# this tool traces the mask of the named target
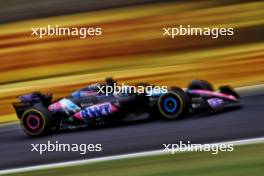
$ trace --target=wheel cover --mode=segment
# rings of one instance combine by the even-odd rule
[[[39,111],[35,109],[29,109],[23,114],[21,120],[24,131],[30,135],[34,136],[37,135],[41,134],[41,133],[44,129],[45,128],[46,120],[43,114]]]
[[[159,109],[162,115],[167,118],[169,119],[173,119],[176,118],[182,113],[183,109],[183,101],[181,97],[176,93],[172,92],[170,92],[160,97],[158,104]]]
[[[164,101],[163,105],[165,110],[171,113],[175,112],[177,108],[178,105],[176,104],[178,104],[176,100],[174,98],[170,97],[166,97],[166,99]]]
[[[27,125],[30,129],[35,130],[36,130],[40,127],[41,121],[40,117],[39,117],[36,115],[29,115],[26,120]]]

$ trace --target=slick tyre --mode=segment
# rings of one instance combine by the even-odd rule
[[[190,101],[188,96],[182,89],[178,88],[174,88],[168,92],[160,97],[158,101],[158,105],[159,111],[162,117],[166,119],[171,120],[179,119],[186,116],[189,111],[190,105]]]
[[[211,83],[207,81],[203,80],[195,80],[191,81],[191,82],[188,87],[189,90],[199,89],[204,90],[210,91],[214,91],[214,89]]]
[[[30,136],[34,137],[41,136],[47,134],[50,130],[50,115],[47,109],[41,104],[35,104],[34,106],[24,112],[21,117],[21,125],[25,133]]]

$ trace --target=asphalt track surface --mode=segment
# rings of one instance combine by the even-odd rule
[[[163,149],[163,143],[178,143],[180,140],[185,141],[191,141],[191,143],[208,143],[244,139],[264,136],[264,94],[242,97],[243,108],[226,112],[207,115],[195,115],[182,120],[174,121],[158,120],[141,122],[115,127],[99,129],[92,129],[58,133],[52,135],[39,138],[31,138],[25,135],[21,128],[18,124],[6,125],[0,126],[0,170],[29,166],[68,161],[114,155],[154,150]],[[60,143],[93,144],[98,143],[102,144],[103,151],[99,152],[89,152],[85,155],[81,155],[77,152],[51,152],[41,155],[36,152],[31,152],[31,144],[42,143],[46,143],[49,139],[53,143],[58,140]]]

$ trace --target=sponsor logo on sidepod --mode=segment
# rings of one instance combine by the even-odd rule
[[[110,103],[102,103],[104,104],[99,104],[88,107],[83,110],[79,112],[74,115],[75,117],[83,119],[83,118],[96,117],[106,116],[107,115],[117,111],[117,108],[113,105]]]

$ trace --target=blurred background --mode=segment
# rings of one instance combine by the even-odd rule
[[[264,1],[227,0],[177,1],[139,0],[103,0],[99,1],[91,0],[48,0],[44,1],[24,0],[15,0],[5,1],[1,0],[0,5],[0,110],[0,122],[16,121],[16,117],[12,108],[11,103],[15,101],[17,95],[34,91],[52,92],[56,98],[66,95],[72,91],[88,84],[101,81],[106,77],[112,76],[119,81],[130,84],[143,81],[159,85],[174,85],[186,87],[189,81],[196,78],[210,80],[216,87],[222,84],[229,84],[235,87],[239,87],[264,83]],[[210,36],[180,36],[173,39],[163,36],[163,27],[176,27],[180,25],[196,27],[215,27],[234,28],[234,36],[223,36],[213,40]],[[46,36],[40,40],[37,36],[31,36],[32,28],[45,27],[49,25],[63,27],[101,27],[103,32],[102,36],[92,36],[82,39],[75,36]]]

